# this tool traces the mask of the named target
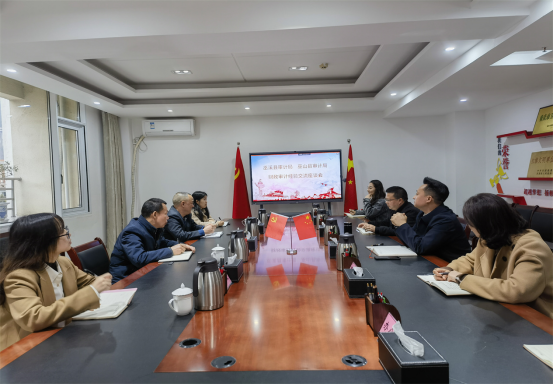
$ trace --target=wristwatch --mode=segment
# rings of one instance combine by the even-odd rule
[[[460,285],[463,280],[467,275],[466,274],[462,274],[457,276],[456,275],[455,282]]]

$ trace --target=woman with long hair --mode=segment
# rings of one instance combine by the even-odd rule
[[[210,225],[223,226],[224,222],[219,220],[220,221],[215,221],[210,215],[209,210],[207,206],[207,193],[202,191],[197,191],[192,194],[194,202],[194,206],[192,210],[192,218],[195,223],[203,226]]]
[[[516,210],[512,208],[501,198],[493,194],[482,193],[468,198],[463,208],[463,215],[474,234],[479,237],[478,246],[470,253],[455,260],[446,267],[434,269],[435,280],[457,282],[461,288],[486,299],[509,303],[525,303],[553,319],[553,258],[550,249],[537,232],[527,228],[527,223]]]
[[[99,293],[111,287],[111,275],[107,274],[97,277],[89,275],[80,270],[66,257],[60,257],[60,253],[68,251],[71,247],[70,233],[60,216],[50,213],[42,213],[20,217],[12,224],[9,234],[9,246],[7,254],[3,260],[0,273],[0,351],[31,333],[53,326],[61,327],[70,322],[72,317],[87,310],[99,308]]]
[[[365,221],[375,226],[389,226],[390,212],[385,200],[386,194],[382,183],[378,180],[371,180],[368,186],[367,191],[368,193],[363,200],[364,206],[362,210],[355,211],[350,209],[350,213],[354,215],[365,215]],[[363,224],[358,225],[362,226]]]

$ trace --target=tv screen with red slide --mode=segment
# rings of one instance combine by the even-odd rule
[[[257,204],[276,203],[292,203],[324,201],[343,201],[342,182],[341,150],[322,150],[320,151],[274,152],[266,153],[250,153],[250,173],[252,202]]]

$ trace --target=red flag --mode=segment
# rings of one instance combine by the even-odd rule
[[[237,148],[236,159],[235,163],[234,186],[233,206],[233,210],[232,219],[244,219],[251,216],[251,212],[246,181],[243,165],[241,160],[241,156],[239,148]]]
[[[273,213],[271,213],[266,230],[265,231],[265,236],[272,238],[279,241],[281,240],[284,233],[285,228],[288,218],[288,217],[280,215]]]
[[[357,210],[358,208],[356,189],[356,185],[354,167],[351,144],[349,150],[347,170],[346,185],[345,191],[344,210],[345,213],[349,213],[349,209]]]
[[[310,213],[307,212],[303,214],[293,217],[294,222],[298,234],[299,240],[302,240],[311,238],[316,237],[316,234],[313,222]]]

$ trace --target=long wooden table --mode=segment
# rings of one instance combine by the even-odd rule
[[[190,262],[165,265],[152,264],[123,280],[114,288],[133,287],[139,288],[132,304],[117,320],[75,322],[61,330],[38,332],[16,343],[10,351],[28,350],[0,369],[0,382],[256,382],[387,382],[388,378],[380,368],[374,346],[376,341],[366,323],[363,299],[348,299],[343,287],[342,278],[320,241],[308,240],[297,244],[298,255],[292,257],[284,254],[290,243],[274,243],[271,239],[263,241],[258,252],[251,255],[242,280],[231,287],[225,299],[225,306],[219,310],[178,317],[166,306],[172,291],[182,282],[191,287],[193,270],[199,258],[207,256],[218,243],[226,247],[228,236],[217,239],[202,239],[194,244],[197,250]],[[417,274],[429,273],[435,265],[423,258],[375,261],[363,247],[377,243],[397,244],[393,238],[355,234],[356,242],[361,252],[361,262],[376,278],[379,288],[400,311],[405,330],[418,330],[449,362],[451,382],[539,382],[550,383],[553,379],[551,370],[522,348],[522,344],[553,344],[551,323],[525,306],[513,306],[526,312],[527,321],[501,304],[475,297],[448,297],[416,278]],[[223,353],[237,358],[236,366],[216,370],[209,364],[212,358]],[[366,367],[352,368],[342,365],[341,357],[346,354],[360,354],[368,359]],[[199,337],[203,343],[185,355],[175,344],[187,337]],[[236,227],[239,221],[231,221],[231,226],[223,229],[226,234]],[[7,361],[6,349],[0,355],[0,364]],[[533,323],[550,330],[545,332]]]

